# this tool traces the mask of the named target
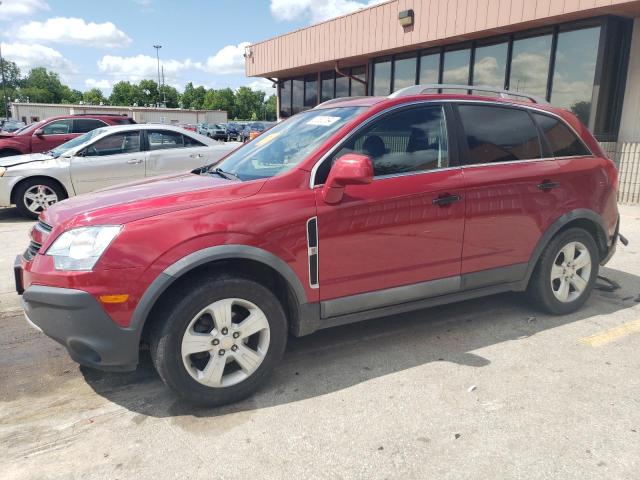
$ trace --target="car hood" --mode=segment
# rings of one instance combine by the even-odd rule
[[[71,198],[51,206],[42,215],[42,220],[55,227],[65,223],[65,229],[76,226],[106,224],[122,224],[153,216],[197,207],[225,202],[253,195],[259,191],[265,181],[261,180],[247,182],[233,181],[211,176],[206,176],[189,173],[181,173],[122,185]]]
[[[32,154],[27,154],[4,157],[0,157],[0,167],[11,167],[39,161],[52,160],[53,156],[42,153],[34,153]]]

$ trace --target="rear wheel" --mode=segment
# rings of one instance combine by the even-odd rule
[[[256,391],[264,382],[283,355],[287,337],[287,324],[284,311],[279,301],[270,290],[252,280],[224,275],[211,275],[175,294],[175,298],[167,299],[167,305],[172,305],[151,334],[151,353],[154,364],[161,378],[178,394],[195,403],[214,406],[230,403],[246,397]]]
[[[36,179],[29,179],[18,185],[15,194],[15,200],[18,211],[25,217],[36,219],[40,213],[53,204],[66,198],[64,190],[54,181],[47,179],[34,178]]]
[[[597,277],[599,268],[599,256],[597,247],[593,238],[589,233],[582,229],[572,228],[561,233],[554,238],[545,249],[539,260],[529,285],[528,292],[534,302],[549,312],[555,314],[564,314],[573,312],[580,308],[589,297]]]

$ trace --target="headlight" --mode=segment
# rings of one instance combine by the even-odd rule
[[[0,167],[0,177],[2,177],[5,173],[7,169],[6,167]]]
[[[97,226],[95,227],[86,227],[78,228],[67,231],[60,235],[48,249],[46,255],[53,257],[55,270],[84,271],[91,270],[109,245],[121,230],[121,226]]]

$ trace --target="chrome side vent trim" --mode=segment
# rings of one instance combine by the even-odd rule
[[[318,240],[317,217],[312,217],[307,222],[307,242],[308,252],[309,274],[309,283],[311,288],[319,288],[318,269]]]

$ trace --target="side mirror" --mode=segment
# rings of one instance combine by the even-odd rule
[[[345,154],[337,160],[331,169],[328,177],[322,191],[322,195],[325,202],[329,204],[336,204],[340,202],[344,195],[345,186],[350,185],[359,185],[370,184],[373,180],[373,166],[369,157],[358,154]]]
[[[43,136],[44,134],[44,130],[42,128],[38,128],[34,133],[35,136]]]

